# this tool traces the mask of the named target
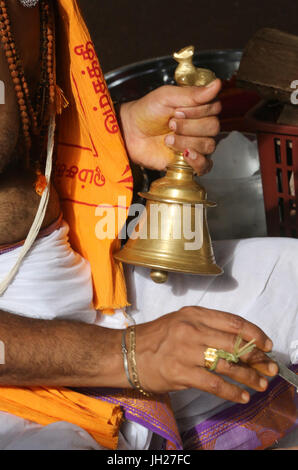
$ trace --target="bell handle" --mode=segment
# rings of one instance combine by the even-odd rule
[[[197,68],[193,63],[193,58],[195,49],[193,45],[190,45],[173,54],[173,58],[179,63],[175,71],[175,80],[178,86],[206,86],[216,79],[216,75],[211,70],[203,68]],[[169,166],[175,165],[182,169],[192,169],[188,163],[184,160],[183,153],[175,151],[174,153],[175,157]]]

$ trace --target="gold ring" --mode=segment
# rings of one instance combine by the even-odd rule
[[[216,366],[218,360],[217,349],[211,348],[207,348],[204,353],[205,362],[204,363],[205,368],[206,368],[209,370],[213,370],[217,367]]]

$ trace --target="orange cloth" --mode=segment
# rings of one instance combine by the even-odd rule
[[[70,105],[64,110],[58,123],[58,138],[57,159],[55,169],[55,182],[63,207],[64,218],[70,226],[70,240],[72,247],[91,263],[94,289],[94,306],[98,309],[110,309],[125,307],[127,303],[125,281],[121,264],[115,263],[112,254],[121,245],[117,238],[118,232],[123,227],[118,227],[118,211],[123,226],[132,197],[133,180],[124,144],[115,116],[108,90],[89,34],[75,0],[58,0],[59,21],[57,32],[57,83],[62,89]],[[107,214],[96,215],[96,209],[98,205],[115,207],[116,234],[113,240],[108,239],[100,240],[96,237],[96,227],[100,219]],[[111,314],[111,309],[105,312]]]
[[[59,421],[65,421],[76,425],[84,429],[101,445],[109,449],[116,449],[118,444],[118,436],[123,414],[120,406],[115,405],[66,389],[45,388],[41,387],[27,388],[0,387],[0,410],[6,412],[11,413],[22,418],[44,425]]]

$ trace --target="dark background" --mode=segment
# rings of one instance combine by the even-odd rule
[[[104,73],[124,65],[146,59],[167,55],[189,44],[194,44],[197,50],[216,49],[242,49],[255,31],[262,27],[274,27],[293,34],[298,34],[298,0],[180,0],[80,0],[80,4],[83,11],[99,56]]]

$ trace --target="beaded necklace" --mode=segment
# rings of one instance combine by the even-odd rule
[[[40,174],[40,166],[44,159],[45,138],[51,112],[55,103],[55,69],[54,58],[55,54],[54,33],[54,17],[49,0],[40,0],[41,47],[40,57],[41,67],[40,79],[35,97],[34,104],[31,99],[28,84],[25,76],[24,71],[11,30],[11,25],[5,1],[0,0],[0,35],[2,46],[4,50],[16,94],[20,116],[25,149],[26,165],[29,169],[34,163],[38,174]],[[33,140],[38,140],[34,147],[34,152],[31,151]]]

